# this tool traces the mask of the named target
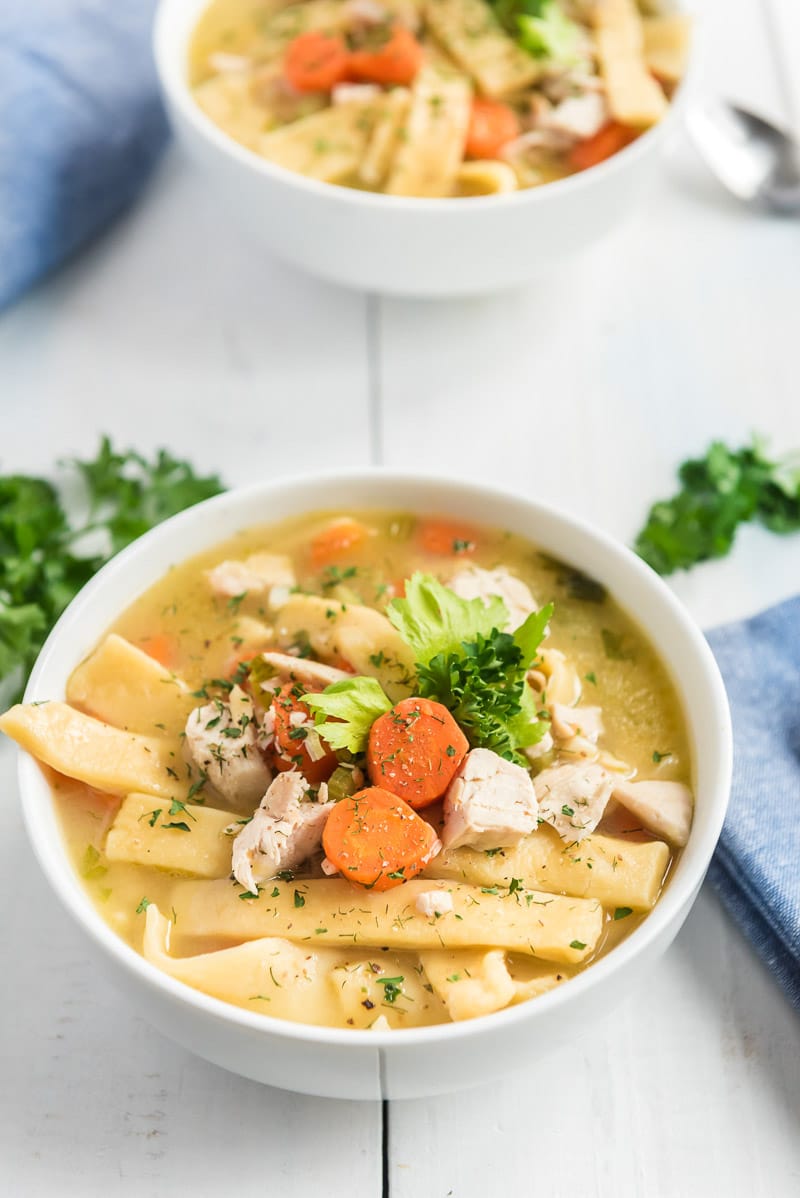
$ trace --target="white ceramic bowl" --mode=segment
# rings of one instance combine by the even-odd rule
[[[619,1003],[674,938],[695,899],[719,835],[727,806],[731,768],[731,730],[726,698],[719,672],[704,638],[664,583],[628,550],[605,535],[546,506],[488,488],[405,473],[359,471],[273,482],[224,494],[178,516],[143,537],[106,566],[70,605],[47,640],[27,687],[26,700],[63,698],[68,676],[118,614],[174,564],[233,535],[239,529],[315,509],[373,507],[444,513],[511,529],[601,581],[658,647],[669,666],[687,718],[695,767],[696,813],[690,839],[666,892],[649,917],[621,945],[557,990],[508,1010],[462,1023],[392,1032],[328,1029],[294,1024],[251,1013],[206,996],[161,973],[115,935],[98,914],[67,860],[50,791],[35,761],[22,754],[19,777],[25,819],[38,860],[60,899],[86,933],[134,1008],[176,1041],[219,1065],[265,1083],[319,1095],[363,1099],[415,1097],[476,1084],[529,1065],[585,1023]]]
[[[265,244],[273,253],[310,272],[344,285],[383,293],[434,297],[483,292],[514,286],[554,267],[604,234],[633,209],[642,188],[653,173],[663,143],[674,122],[684,88],[678,89],[666,119],[611,159],[587,171],[541,187],[504,195],[463,199],[424,199],[383,196],[318,182],[273,165],[237,144],[206,117],[193,100],[187,84],[187,47],[195,25],[208,0],[161,0],[155,27],[155,56],[165,101],[175,133],[223,200],[222,214],[240,218],[246,236]]]

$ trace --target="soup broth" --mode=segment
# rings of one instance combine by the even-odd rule
[[[600,585],[510,532],[398,511],[318,512],[246,531],[173,569],[128,608],[70,682],[66,704],[14,709],[2,719],[5,729],[46,763],[70,859],[102,918],[134,949],[187,984],[252,1011],[329,1026],[400,1029],[486,1014],[562,985],[629,935],[657,901],[689,828],[692,766],[680,704],[656,649]],[[433,595],[434,624],[444,609],[441,585],[461,618],[481,619],[500,594],[508,627],[475,634],[481,657],[473,670],[469,640],[452,640],[449,673],[397,637],[410,626],[398,617]],[[511,638],[518,624],[530,629],[536,605],[553,604],[544,637],[528,660],[504,666],[506,685],[515,668],[534,716],[527,733],[502,743],[485,716],[491,696],[511,694],[491,681],[497,661],[520,655]],[[117,742],[76,762],[59,720],[87,720],[88,742],[101,730],[146,753],[127,766]],[[382,705],[364,729],[304,704],[365,686],[358,699]],[[403,772],[405,757],[419,752],[430,722],[443,754],[428,768]],[[460,672],[475,695],[471,705],[429,679]],[[328,743],[346,730],[354,747],[331,750]],[[301,788],[277,810],[275,796],[295,784]],[[374,876],[368,873],[373,848],[381,857]]]

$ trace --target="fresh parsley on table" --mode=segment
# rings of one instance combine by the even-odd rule
[[[701,562],[726,555],[732,547],[737,529],[741,524],[755,521],[773,532],[784,534],[800,530],[800,455],[794,454],[776,462],[769,457],[763,440],[755,439],[752,445],[733,450],[720,441],[713,442],[703,457],[685,461],[677,471],[681,487],[672,498],[654,503],[635,543],[636,552],[659,574],[666,575],[680,569],[688,569]]]
[[[72,491],[76,482],[82,484],[81,518],[72,517],[55,485],[45,479],[21,475],[0,476],[0,679],[22,686],[53,624],[74,596],[112,556],[150,528],[183,509],[220,492],[224,487],[217,476],[200,477],[189,464],[160,449],[151,461],[134,451],[117,452],[108,437],[103,437],[96,457],[87,461],[71,460],[63,464],[65,489]]]

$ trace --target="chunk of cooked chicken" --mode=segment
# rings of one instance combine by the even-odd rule
[[[263,796],[273,776],[258,746],[258,731],[252,701],[239,687],[234,687],[226,704],[218,700],[194,709],[189,715],[185,731],[184,750],[189,762],[226,803],[238,810],[248,809]]]
[[[579,736],[595,744],[604,731],[602,709],[598,706],[589,706],[573,707],[560,703],[551,703],[550,707],[552,735],[561,741]]]
[[[278,608],[286,602],[291,588],[297,584],[292,562],[287,556],[268,553],[256,553],[243,560],[226,560],[207,572],[207,576],[210,587],[215,594],[224,598],[234,598],[244,595],[266,596],[269,606]]]
[[[306,688],[323,689],[334,683],[352,677],[351,673],[308,658],[303,658],[270,650],[265,652],[261,656],[264,662],[275,669],[276,674],[281,680],[295,682]]]
[[[617,780],[614,784],[613,798],[640,820],[648,830],[662,837],[675,846],[682,847],[687,843],[691,826],[693,810],[693,796],[688,787],[678,781],[658,780],[631,782]]]
[[[560,765],[543,770],[534,780],[535,793],[539,803],[540,818],[553,826],[561,837],[568,842],[578,842],[595,830],[601,819],[618,779],[612,778],[604,768],[594,763],[581,762]]]
[[[452,895],[447,891],[439,889],[421,892],[417,897],[415,904],[416,911],[425,917],[439,917],[453,911],[454,907]]]
[[[597,91],[587,91],[582,94],[569,96],[542,113],[539,118],[537,127],[577,141],[593,137],[608,121],[608,108],[603,94]]]
[[[538,824],[538,811],[535,791],[529,775],[525,769],[487,749],[475,749],[468,753],[458,773],[449,786],[444,799],[444,827],[441,835],[444,847],[449,849],[464,845],[482,849],[516,845],[522,838],[535,830]]]
[[[447,586],[463,599],[479,598],[487,600],[494,596],[499,596],[505,604],[509,614],[509,630],[516,630],[532,612],[536,610],[536,602],[527,585],[502,566],[494,570],[487,570],[477,566],[471,565],[458,570],[451,578]]]
[[[250,822],[246,824],[233,842],[232,857],[232,871],[237,880],[250,892],[256,893],[258,883],[275,876],[280,870],[296,868],[320,847],[323,829],[334,803],[327,801],[327,786],[323,782],[316,796],[302,774],[295,770],[279,774],[273,781]]]

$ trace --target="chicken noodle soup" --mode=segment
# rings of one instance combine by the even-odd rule
[[[597,582],[502,530],[398,512],[315,513],[251,531],[176,567],[125,612],[68,680],[66,700],[16,706],[0,718],[0,726],[46,767],[71,860],[103,919],[146,959],[183,983],[248,1010],[323,1026],[400,1029],[487,1014],[559,987],[631,933],[656,903],[692,822],[691,766],[680,708],[656,651]]]
[[[486,195],[530,187],[583,170],[611,156],[665,116],[672,91],[683,75],[688,41],[687,19],[650,2],[643,15],[634,0],[296,0],[214,0],[198,25],[192,43],[190,77],[194,98],[205,114],[231,137],[268,161],[317,180],[398,196],[435,197]]]

